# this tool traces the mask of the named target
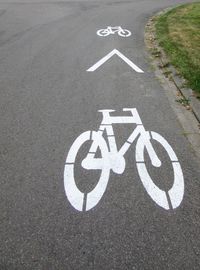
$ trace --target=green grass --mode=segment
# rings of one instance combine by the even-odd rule
[[[188,4],[177,7],[158,17],[156,23],[156,33],[158,41],[160,45],[164,50],[168,56],[172,64],[177,68],[179,72],[187,81],[188,87],[190,87],[194,90],[200,95],[200,2]]]

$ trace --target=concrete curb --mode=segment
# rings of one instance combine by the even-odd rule
[[[159,45],[156,39],[155,28],[154,22],[157,17],[162,14],[170,10],[168,9],[165,10],[160,12],[151,18],[148,22],[146,26],[146,33],[145,35],[147,47],[149,48],[152,56],[154,55],[160,62],[158,65],[158,68],[163,69],[163,74],[167,77],[172,81],[173,81],[178,91],[180,91],[180,92],[184,99],[189,100],[189,105],[194,115],[197,119],[200,124],[200,100],[198,100],[196,93],[191,89],[184,87],[186,83],[185,79],[183,78],[179,75],[177,70],[171,64],[162,48]],[[151,46],[147,40],[148,39],[148,35],[150,36]],[[155,49],[154,50],[152,54],[151,49]]]
[[[192,89],[185,88],[186,81],[179,75],[177,71],[170,63],[165,53],[158,43],[156,39],[155,30],[155,21],[158,16],[168,11],[169,9],[160,12],[151,18],[149,20],[145,28],[145,43],[148,49],[148,58],[150,57],[152,65],[155,71],[155,74],[161,82],[169,101],[172,108],[176,114],[184,130],[184,134],[188,139],[192,146],[193,150],[200,161],[200,100],[197,99],[196,95]],[[182,103],[181,100],[186,101]]]
[[[169,66],[169,68],[172,73],[172,78],[177,88],[181,93],[184,98],[189,100],[190,102],[190,106],[192,110],[192,111],[197,119],[200,124],[200,100],[198,100],[195,93],[192,89],[183,87],[184,83],[184,79],[177,75],[176,72],[175,68],[173,66]]]

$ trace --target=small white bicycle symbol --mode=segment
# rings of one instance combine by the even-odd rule
[[[143,125],[139,115],[135,108],[124,108],[123,111],[132,113],[130,116],[112,116],[109,114],[115,110],[98,110],[104,115],[98,131],[88,131],[84,132],[75,140],[70,149],[67,156],[64,173],[64,185],[67,198],[73,207],[79,211],[87,211],[96,206],[102,197],[107,187],[111,169],[114,173],[121,174],[125,171],[126,163],[124,156],[133,142],[137,139],[135,155],[137,170],[144,187],[151,198],[161,207],[167,210],[171,208],[175,209],[181,204],[184,193],[184,181],[181,167],[177,157],[174,151],[167,141],[162,136],[155,132],[151,131],[146,131]],[[168,155],[172,165],[174,175],[173,184],[170,190],[166,192],[158,187],[153,181],[147,170],[144,157],[145,148],[154,167],[160,167],[162,163],[159,159],[152,145],[151,140],[155,140],[156,142],[160,143]],[[78,152],[82,145],[89,141],[91,142],[91,146],[88,153],[87,153],[82,161],[81,166],[87,170],[100,170],[101,174],[98,182],[92,191],[85,194],[78,189],[74,176],[74,166]],[[115,137],[112,124],[127,124],[136,124],[136,126],[132,133],[119,150],[117,148]],[[95,154],[99,148],[101,152],[101,158],[96,158]],[[103,136],[103,132],[106,133],[108,144]]]
[[[129,30],[125,29],[124,30],[121,26],[117,26],[113,27],[109,26],[105,29],[101,29],[97,31],[97,35],[102,36],[104,37],[109,35],[112,34],[118,33],[119,36],[123,37],[127,37],[131,36],[131,32]]]

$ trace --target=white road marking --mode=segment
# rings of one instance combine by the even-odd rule
[[[119,36],[124,37],[130,37],[131,35],[131,31],[127,29],[123,29],[121,26],[117,26],[113,27],[109,26],[105,29],[100,29],[97,31],[97,35],[103,37],[105,37],[111,34],[113,34],[117,33]]]
[[[139,73],[144,73],[144,71],[142,70],[130,60],[116,49],[113,50],[101,59],[95,64],[92,66],[86,71],[91,72],[92,72],[99,68],[102,65],[114,55],[116,54],[117,55],[124,61],[134,70]]]
[[[152,180],[147,171],[146,164],[144,163],[137,163],[137,167],[140,177],[141,180],[147,192],[154,201],[160,206],[167,210],[169,210],[169,206],[166,194],[166,192],[162,190],[157,186],[155,184]]]
[[[64,183],[66,195],[72,206],[79,211],[88,211],[98,204],[106,190],[111,170],[117,174],[121,174],[124,172],[126,165],[125,157],[124,156],[134,141],[137,140],[135,153],[137,170],[141,181],[145,189],[154,202],[158,205],[167,210],[177,208],[182,202],[184,194],[184,180],[181,167],[177,157],[174,151],[167,141],[158,133],[146,131],[138,113],[136,108],[124,108],[123,111],[129,112],[129,116],[116,116],[110,115],[113,110],[98,110],[104,115],[98,131],[88,131],[84,132],[75,140],[70,149],[66,161],[64,176]],[[173,169],[173,183],[171,189],[167,191],[160,189],[154,182],[148,172],[145,161],[145,150],[148,153],[152,166],[156,167],[160,167],[162,164],[155,151],[150,140],[154,140],[161,144],[164,149],[167,153]],[[87,170],[100,170],[101,174],[98,182],[92,191],[86,194],[80,191],[77,185],[74,177],[74,173],[76,158],[81,147],[87,141],[92,142],[88,153],[81,163],[82,167]],[[136,124],[136,126],[129,137],[118,151],[116,141],[112,124]],[[101,154],[100,158],[94,157],[99,147]],[[103,132],[107,136],[107,140],[104,139]]]
[[[145,162],[144,155],[144,151],[145,147],[149,154],[153,166],[158,167],[162,164],[152,161],[157,157],[154,157],[156,154],[148,138],[143,138],[143,135],[139,138],[136,147],[136,160],[138,172],[141,180],[146,190],[152,199],[160,206],[167,210],[170,209],[170,205],[174,209],[178,207],[181,203],[183,198],[184,192],[184,180],[182,170],[177,157],[174,151],[167,141],[159,134],[155,132],[151,132],[152,139],[160,143],[165,150],[167,152],[172,164],[174,174],[173,177],[173,184],[171,188],[168,192],[169,199],[171,203],[169,204],[166,192],[157,187],[153,181],[148,173]],[[151,152],[154,151],[154,155],[153,152]]]

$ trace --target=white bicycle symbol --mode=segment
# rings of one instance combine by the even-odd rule
[[[129,30],[125,29],[124,29],[120,26],[113,27],[109,26],[105,29],[101,29],[97,31],[97,35],[102,36],[104,37],[109,35],[112,34],[118,33],[119,36],[123,37],[127,37],[131,36],[131,32]]]
[[[135,155],[137,170],[144,187],[151,198],[161,207],[168,210],[172,207],[174,209],[178,207],[182,201],[184,193],[184,182],[182,170],[177,157],[174,151],[167,141],[158,133],[151,131],[146,131],[143,125],[139,115],[135,108],[124,108],[123,111],[131,112],[132,116],[112,116],[109,114],[115,110],[98,110],[104,115],[98,131],[88,131],[84,132],[75,140],[70,149],[67,156],[64,173],[64,185],[67,198],[73,207],[79,211],[88,211],[97,205],[101,199],[106,189],[109,179],[111,169],[114,173],[121,174],[125,171],[126,163],[124,156],[133,142],[137,139]],[[144,158],[145,148],[150,158],[151,162],[154,167],[160,167],[162,164],[154,150],[152,145],[151,140],[155,140],[162,145],[168,155],[172,165],[174,175],[173,184],[170,190],[166,192],[158,187],[153,181],[147,170]],[[89,151],[86,156],[82,161],[81,166],[87,170],[101,170],[101,174],[98,182],[92,191],[85,194],[78,189],[74,176],[74,166],[78,152],[82,145],[89,140],[92,143]],[[132,133],[119,150],[117,150],[116,142],[112,124],[127,124],[136,124],[136,126]],[[96,158],[95,154],[99,148],[101,152],[101,158]],[[106,132],[108,144],[107,143],[103,136],[103,132]]]

